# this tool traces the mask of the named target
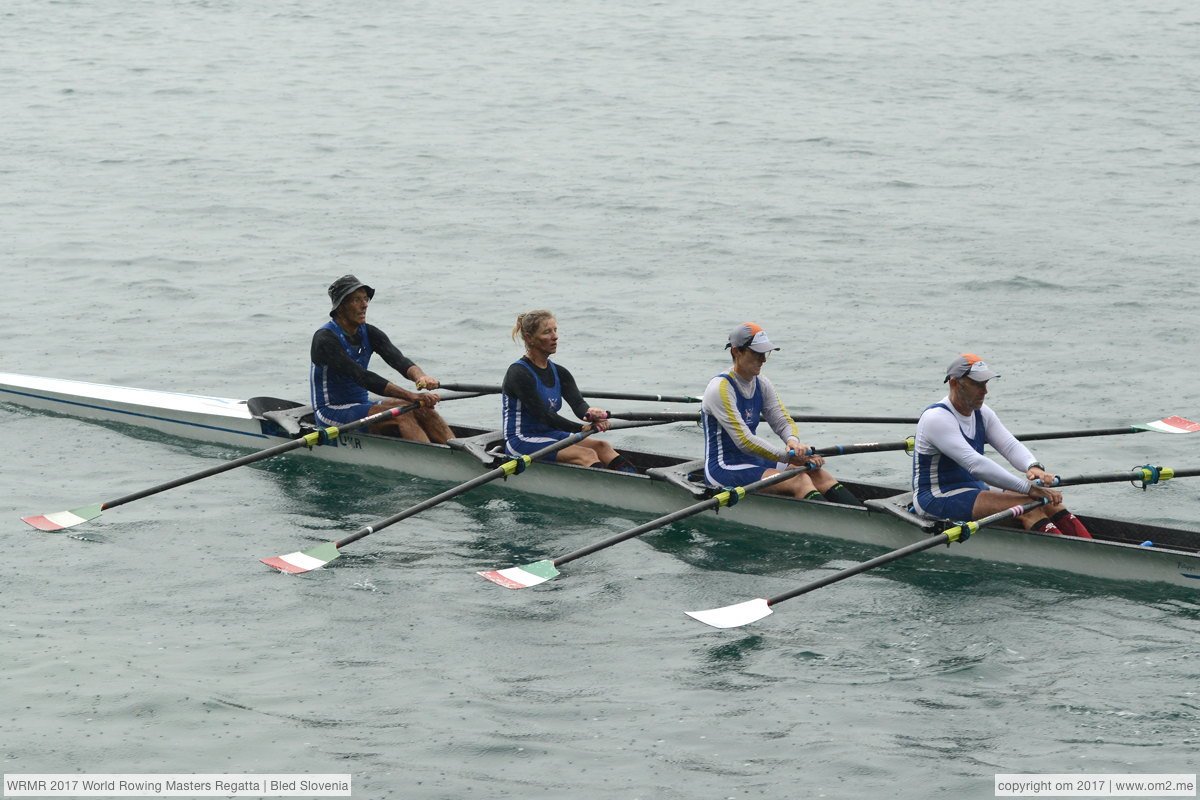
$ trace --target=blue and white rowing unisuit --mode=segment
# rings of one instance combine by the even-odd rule
[[[367,417],[373,405],[370,401],[368,390],[341,373],[328,367],[312,364],[310,368],[310,400],[316,419],[323,425],[341,425]],[[366,324],[360,325],[358,331],[360,345],[354,346],[336,321],[331,320],[319,328],[332,331],[338,338],[349,357],[363,368],[367,368],[373,353]]]
[[[913,504],[917,511],[927,516],[954,521],[972,520],[975,497],[990,486],[1025,494],[1033,485],[1022,476],[1013,475],[984,454],[984,444],[990,444],[1015,468],[1026,471],[1036,460],[1027,448],[1014,437],[986,404],[969,415],[961,415],[952,407],[948,397],[925,409],[917,425],[913,466]]]
[[[538,419],[535,414],[527,413],[520,400],[505,393],[502,397],[502,430],[505,440],[506,451],[511,455],[529,455],[572,434],[550,427]],[[552,361],[548,361],[553,375],[553,384],[548,386],[543,383],[530,365],[523,360],[512,362],[527,369],[533,377],[540,401],[555,415],[559,412],[563,404],[561,384],[558,368]]]
[[[786,457],[786,446],[777,449],[756,434],[757,428],[764,415],[781,439],[798,439],[796,428],[778,401],[773,386],[767,379],[760,376],[745,384],[745,394],[731,374],[723,373],[713,378],[705,392],[702,419],[705,441],[705,480],[711,486],[739,486],[760,479],[765,469],[787,467],[782,462]],[[767,404],[767,393],[775,399],[773,404]]]

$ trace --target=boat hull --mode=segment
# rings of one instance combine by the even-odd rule
[[[286,440],[272,424],[255,417],[246,402],[233,399],[129,388],[66,380],[0,373],[0,400],[20,406],[92,420],[138,426],[174,436],[259,450]],[[1114,541],[1078,539],[997,527],[985,529],[963,544],[937,549],[935,553],[979,561],[989,561],[1056,570],[1106,579],[1161,582],[1200,591],[1200,533],[1089,518],[1089,524],[1129,529]],[[724,523],[750,526],[786,535],[813,535],[891,549],[903,548],[928,534],[889,514],[870,509],[757,494],[719,515]],[[651,477],[566,465],[540,463],[506,481],[508,487],[527,493],[598,504],[652,517],[667,514],[696,502],[696,498],[674,485]],[[455,448],[354,432],[318,446],[291,451],[299,457],[317,458],[357,469],[385,469],[438,481],[461,483],[476,477],[487,468],[477,457]],[[858,484],[865,493],[881,496],[900,491]],[[1173,542],[1169,547],[1140,547],[1143,539]]]

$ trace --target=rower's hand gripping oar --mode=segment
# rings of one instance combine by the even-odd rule
[[[698,396],[647,394],[595,391],[581,391],[582,396],[586,398],[657,402],[692,403],[702,402],[702,398]],[[488,394],[502,393],[502,387],[498,386],[461,383],[441,383],[439,387],[451,391],[478,392]]]
[[[902,548],[831,574],[791,591],[769,598],[761,598],[719,608],[685,612],[689,616],[712,627],[723,628],[739,627],[758,620],[773,613],[772,607],[784,601],[832,584],[877,567],[934,547],[956,541],[964,540],[984,526],[1017,517],[1047,502],[1044,498],[1012,507],[972,522],[963,523],[938,535],[929,537]]]
[[[599,431],[593,428],[572,434],[529,455],[512,459],[473,479],[363,528],[341,540],[325,543],[306,550],[270,558],[259,559],[264,563],[281,571],[296,574],[320,568],[339,557],[342,547],[491,481],[520,473],[537,460],[574,444]],[[628,423],[620,427],[637,427],[638,423]]]
[[[722,506],[733,506],[750,492],[776,484],[809,470],[811,465],[786,470],[740,487],[729,487],[710,498],[630,529],[599,542],[553,559],[545,559],[521,566],[478,572],[477,574],[506,588],[519,589],[531,587],[547,581],[560,575],[556,567],[672,523],[700,513],[710,508],[718,509]],[[831,455],[839,452],[839,448],[826,448],[808,452],[814,455]]]
[[[60,512],[22,517],[23,521],[36,528],[46,531],[60,531],[97,518],[106,510],[168,490],[303,447],[311,447],[331,440],[357,429],[394,418],[421,407],[420,402],[404,406],[398,406],[343,425],[321,429],[258,452],[109,501]],[[441,398],[449,400],[480,396],[479,392]]]

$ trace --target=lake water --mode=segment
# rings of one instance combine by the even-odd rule
[[[351,271],[378,290],[369,317],[442,381],[496,383],[520,350],[508,336],[517,312],[546,307],[559,315],[560,357],[586,389],[696,393],[726,364],[725,334],[741,320],[759,321],[782,348],[766,365],[793,413],[911,415],[942,396],[941,371],[957,352],[979,352],[1001,373],[989,401],[1016,432],[1119,426],[1175,414],[1199,418],[1196,330],[1200,155],[1200,9],[1163,0],[1124,5],[955,2],[554,3],[78,2],[11,0],[1,9],[0,250],[6,348],[0,370],[231,397],[305,397],[308,341],[327,313],[326,285]],[[787,541],[698,518],[598,554],[547,587],[506,593],[471,573],[566,551],[644,521],[607,507],[558,503],[490,486],[378,534],[333,568],[294,579],[269,572],[257,559],[340,536],[446,488],[425,480],[283,461],[242,470],[120,508],[67,536],[33,533],[17,517],[106,499],[210,466],[231,451],[4,407],[3,669],[0,673],[0,763],[10,773],[352,773],[356,798],[987,798],[996,773],[1195,773],[1200,728],[1200,602],[1182,590],[918,556],[794,601],[751,628],[706,630],[680,613],[785,590],[880,551],[816,537]],[[1042,442],[1033,450],[1060,474],[1200,464],[1192,438],[1149,435]],[[1071,489],[1076,510],[1196,528],[1200,484],[1181,480],[1141,492],[1119,484]],[[911,465],[903,454],[878,454],[831,463],[843,477],[904,485]],[[613,435],[614,444],[699,454],[699,431],[679,425]],[[805,425],[806,438],[819,445],[903,438],[902,426]],[[452,421],[499,422],[494,397],[444,406]]]

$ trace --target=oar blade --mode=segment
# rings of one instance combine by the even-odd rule
[[[305,550],[270,558],[260,559],[261,562],[280,571],[292,574],[299,574],[321,568],[340,556],[340,552],[334,542],[328,542],[319,546]]]
[[[510,589],[519,589],[528,588],[548,581],[560,575],[552,560],[542,560],[527,565],[491,571],[481,571],[476,573],[488,580]]]
[[[101,515],[104,507],[104,503],[97,503],[83,507],[42,515],[27,516],[20,519],[36,529],[51,532],[60,531],[89,521]]]
[[[739,627],[756,621],[773,613],[766,598],[760,598],[729,606],[701,611],[693,611],[685,612],[688,616],[712,627],[725,629]]]
[[[1195,422],[1178,416],[1174,416],[1151,422],[1132,426],[1140,430],[1165,433],[1182,434],[1200,432],[1200,423]]]

